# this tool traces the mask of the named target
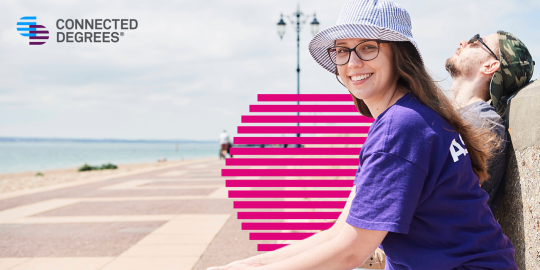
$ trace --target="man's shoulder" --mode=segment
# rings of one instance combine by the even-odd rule
[[[495,108],[490,105],[485,101],[477,101],[465,106],[464,107],[460,109],[460,114],[461,112],[462,116],[467,116],[473,113],[478,117],[486,118],[501,119],[500,115],[496,112]]]
[[[490,105],[484,101],[478,101],[465,106],[460,109],[460,113],[463,118],[474,126],[483,126],[488,125],[489,128],[497,130],[500,129],[504,131],[505,129],[504,125],[503,120],[500,115],[496,112],[495,108]]]

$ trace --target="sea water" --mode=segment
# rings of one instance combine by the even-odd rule
[[[214,157],[219,158],[220,147],[218,143],[202,142],[169,143],[159,142],[81,142],[15,141],[0,141],[0,173],[8,173],[30,171],[37,171],[66,168],[73,168],[88,164],[92,166],[99,166],[106,163],[119,164],[136,163],[155,162],[159,159],[176,160]]]

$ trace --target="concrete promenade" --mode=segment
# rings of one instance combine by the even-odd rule
[[[26,192],[0,195],[0,270],[73,270],[136,270],[140,269],[167,270],[198,270],[255,255],[256,243],[248,240],[248,233],[240,230],[231,199],[226,198],[225,179],[220,176],[226,162],[215,158],[186,161],[181,165],[108,179]],[[275,243],[275,241],[257,241],[257,243]]]

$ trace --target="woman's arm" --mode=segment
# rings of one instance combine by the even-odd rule
[[[310,237],[298,242],[284,247],[274,251],[255,256],[239,261],[234,262],[230,264],[236,264],[240,263],[255,266],[265,265],[277,262],[291,257],[322,244],[336,237],[341,231],[345,223],[352,201],[356,194],[356,188],[353,186],[344,208],[338,219],[330,229],[317,233]]]
[[[351,269],[360,265],[371,255],[386,236],[388,232],[382,231],[367,230],[355,227],[345,223],[339,234],[335,237],[310,249],[308,249],[294,256],[269,264],[258,267],[253,267],[247,264],[231,264],[226,266],[209,268],[209,270],[327,270],[331,269],[340,270],[346,270]]]
[[[381,231],[367,230],[355,227],[345,223],[340,233],[332,239],[313,248],[287,259],[278,262],[252,269],[261,270],[327,270],[331,269],[342,270],[346,270],[351,269],[363,264],[366,260],[375,250],[387,235],[388,231]],[[229,268],[232,270],[237,268]]]

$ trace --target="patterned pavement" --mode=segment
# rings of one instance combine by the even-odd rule
[[[231,200],[227,198],[225,179],[221,177],[221,169],[225,168],[224,160],[210,159],[187,161],[181,165],[109,179],[66,186],[13,194],[0,195],[0,270],[72,270],[114,270],[127,269],[200,270],[257,254],[255,244],[272,243],[276,241],[249,241],[247,232],[241,230]]]

